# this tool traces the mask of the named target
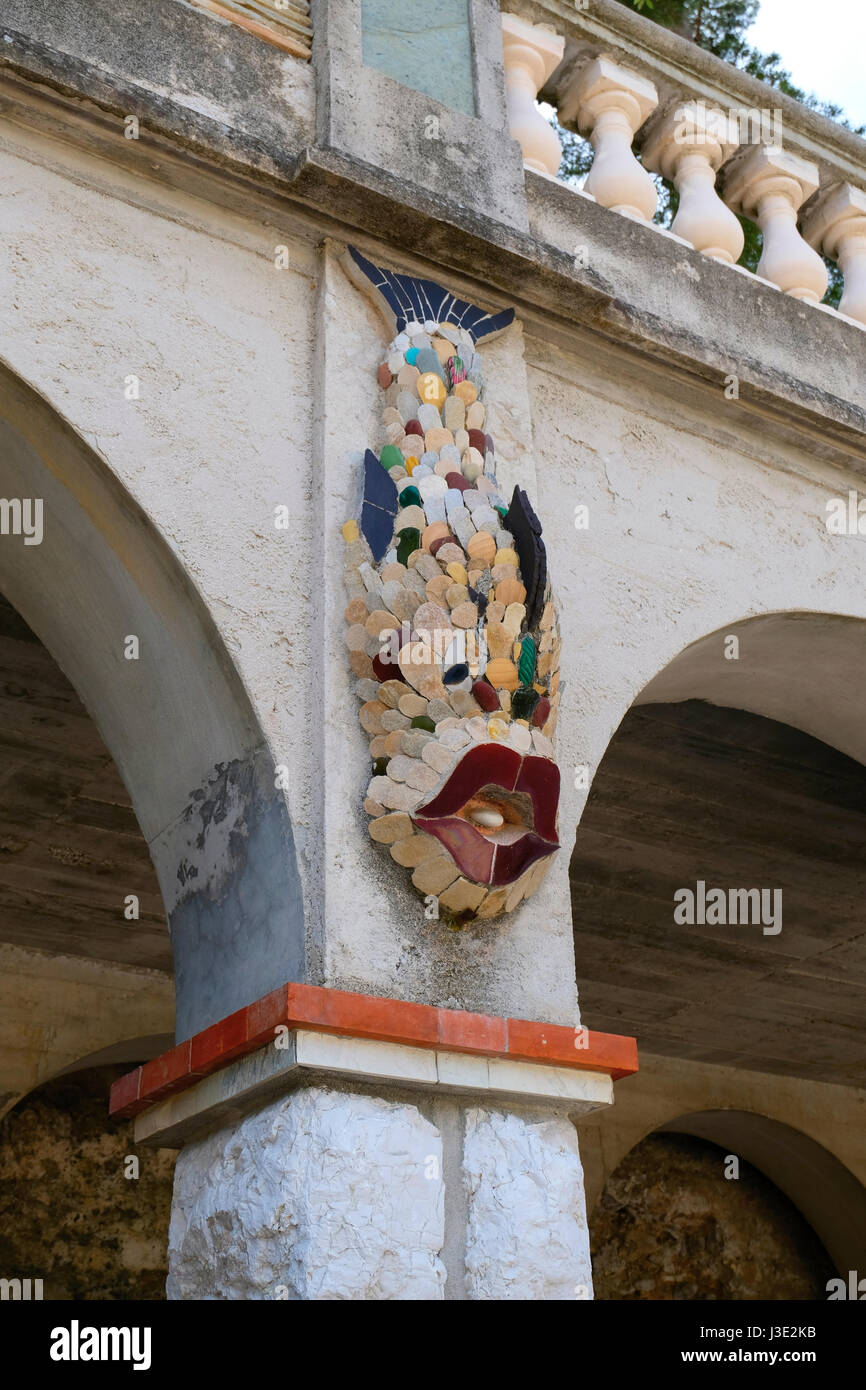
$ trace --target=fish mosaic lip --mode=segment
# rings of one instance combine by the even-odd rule
[[[498,886],[512,883],[535,862],[554,853],[559,847],[556,825],[560,780],[558,767],[550,759],[521,754],[511,748],[493,743],[486,743],[469,749],[432,800],[415,811],[412,818],[418,828],[436,837],[451,856],[465,876],[475,882]],[[516,793],[526,796],[531,803],[533,826],[522,835],[507,842],[498,842],[480,831],[458,813],[484,786],[499,789],[505,794]]]

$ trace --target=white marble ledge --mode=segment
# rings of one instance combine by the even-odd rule
[[[241,1108],[314,1077],[333,1076],[441,1093],[464,1094],[477,1100],[498,1098],[548,1103],[580,1115],[613,1103],[613,1082],[606,1073],[475,1054],[444,1051],[298,1029],[286,1039],[290,1046],[265,1048],[233,1063],[141,1114],[135,1121],[135,1143],[177,1148],[193,1133],[230,1120]]]

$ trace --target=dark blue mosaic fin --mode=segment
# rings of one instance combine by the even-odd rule
[[[375,564],[380,561],[390,546],[393,535],[395,517],[398,510],[398,493],[394,481],[381,466],[376,456],[370,449],[365,452],[365,474],[364,497],[361,512],[361,530],[370,547]]]
[[[466,329],[476,344],[508,327],[514,319],[514,310],[510,309],[492,314],[455,296],[435,282],[397,273],[374,265],[352,247],[348,249],[355,264],[383,298],[396,318],[396,328],[399,333],[409,320],[447,322]]]

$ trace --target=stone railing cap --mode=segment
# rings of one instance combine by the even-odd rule
[[[818,192],[801,216],[801,229],[804,237],[816,250],[824,249],[826,254],[834,255],[839,234],[847,229],[850,234],[866,236],[866,191],[858,187],[845,183]]]
[[[773,176],[796,183],[801,190],[800,203],[809,198],[819,187],[819,170],[815,164],[789,151],[766,145],[755,145],[728,168],[724,186],[724,196],[727,203],[736,211],[751,215]]]

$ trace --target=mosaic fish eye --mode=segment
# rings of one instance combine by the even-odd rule
[[[347,643],[373,770],[364,804],[371,836],[411,873],[412,884],[428,901],[435,897],[441,917],[460,923],[499,917],[537,890],[559,846],[556,824],[560,783],[553,745],[559,700],[559,634],[540,523],[520,486],[507,502],[498,485],[477,341],[509,326],[512,311],[494,316],[451,295],[440,286],[381,270],[352,251],[354,262],[389,305],[398,330],[377,371],[383,430],[376,449],[366,449],[360,521],[344,525]]]

